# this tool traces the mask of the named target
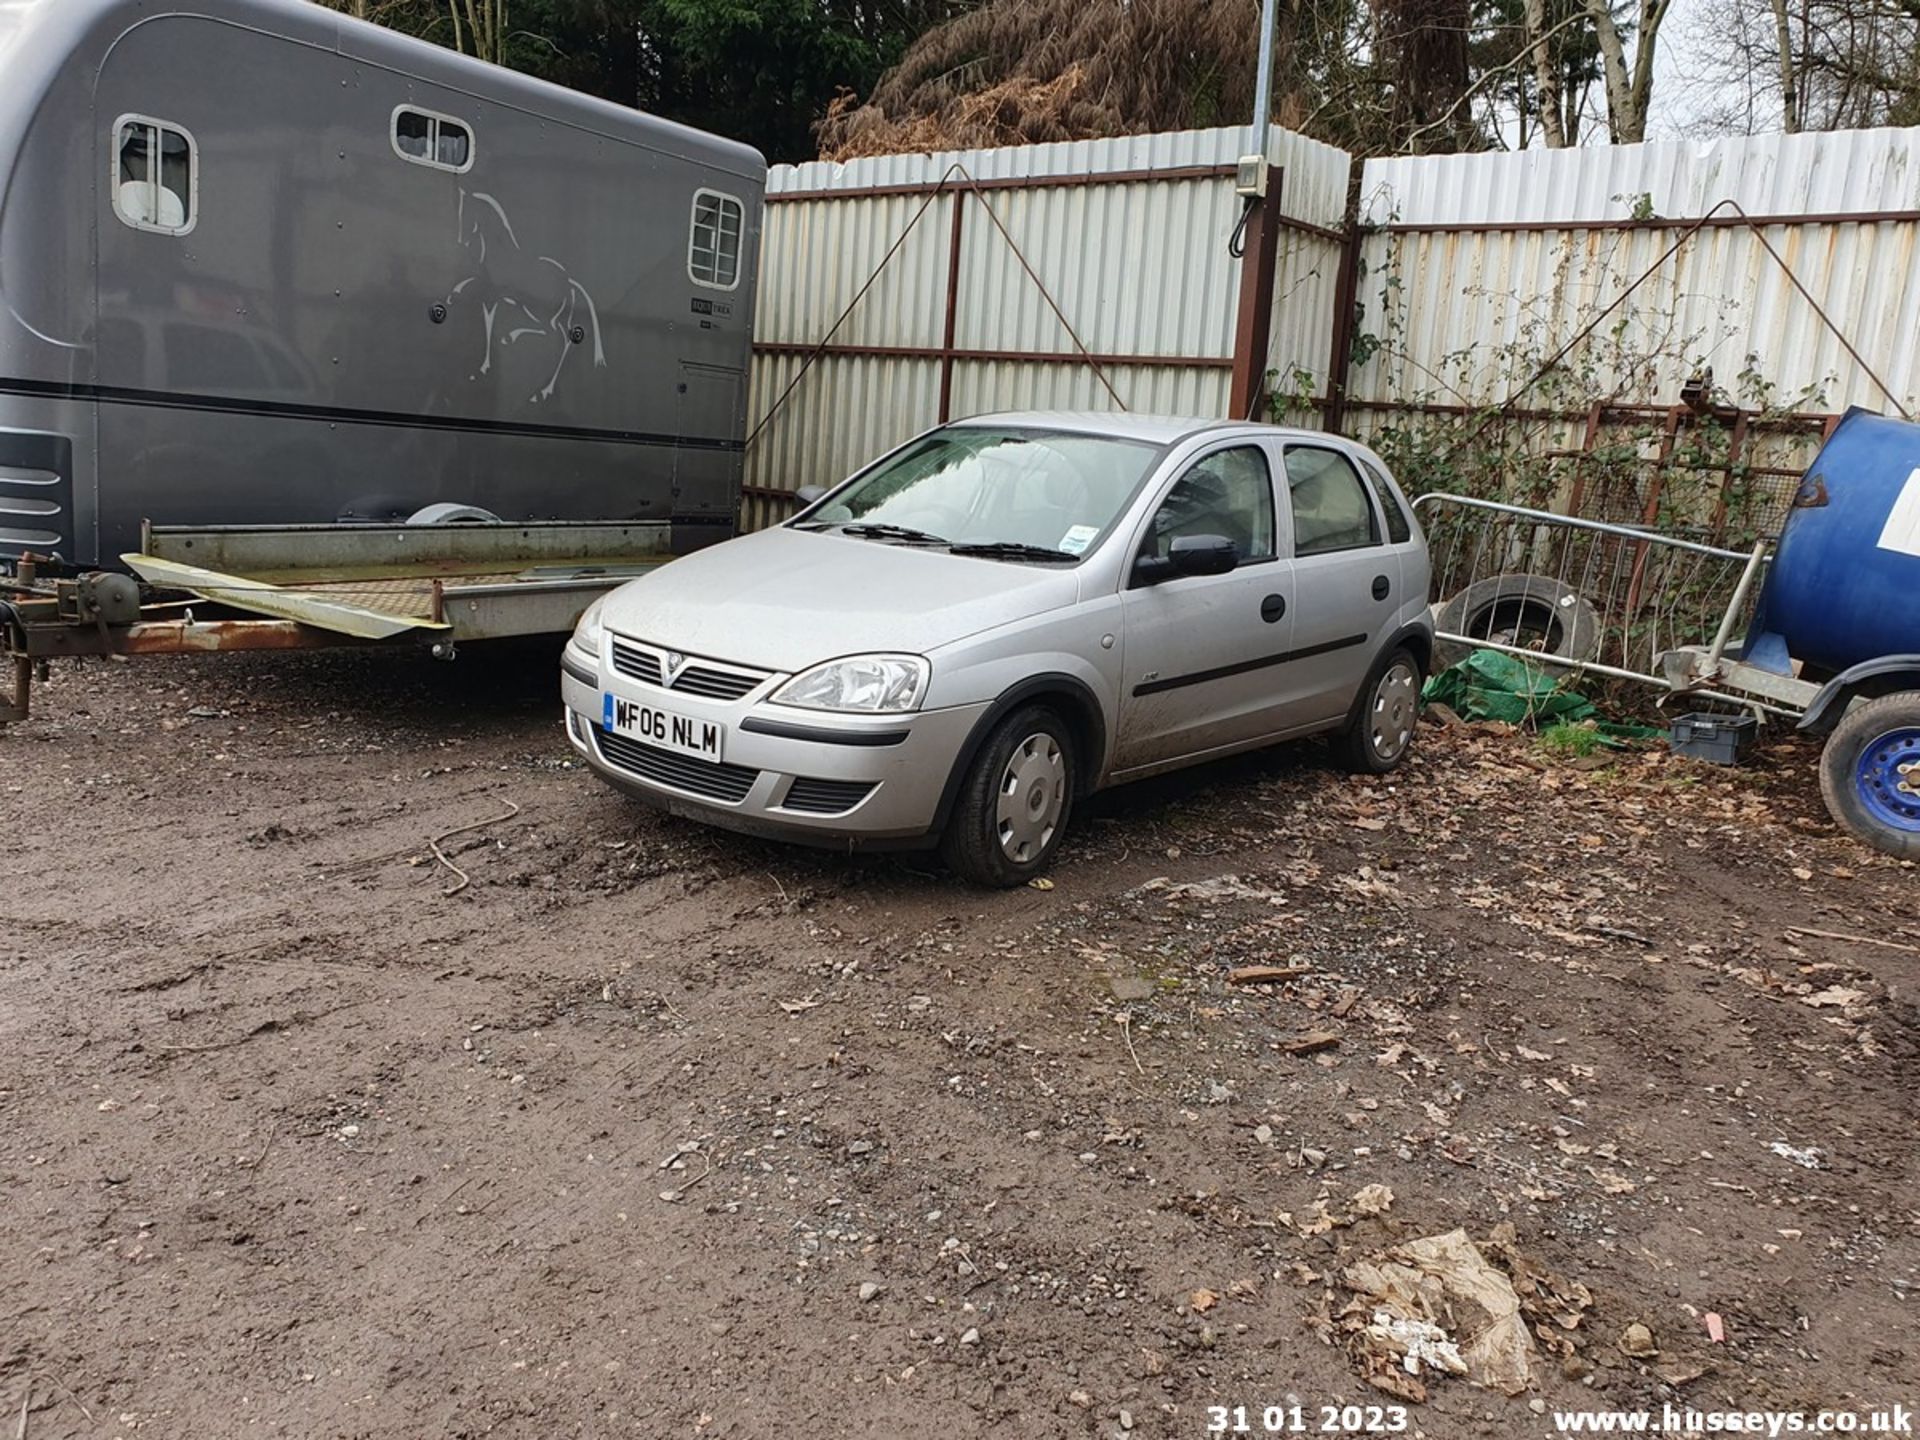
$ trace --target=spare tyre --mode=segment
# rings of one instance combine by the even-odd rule
[[[1443,635],[1468,637],[1557,657],[1570,664],[1597,658],[1602,638],[1599,618],[1592,606],[1573,589],[1552,577],[1528,574],[1506,574],[1476,582],[1446,601],[1435,616],[1435,629]],[[1438,640],[1434,662],[1435,673],[1464,659],[1474,647],[1456,640]]]

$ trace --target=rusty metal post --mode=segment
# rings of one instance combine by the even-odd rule
[[[967,193],[963,188],[952,191],[953,208],[947,272],[938,413],[938,423],[946,424],[951,418],[951,404],[953,377],[956,358],[957,312],[960,267]]]
[[[1229,402],[1230,419],[1252,419],[1264,401],[1278,237],[1278,197],[1282,176],[1275,170],[1269,197],[1251,199],[1245,225]]]
[[[1336,281],[1333,322],[1333,333],[1322,419],[1323,429],[1332,434],[1343,434],[1354,333],[1357,320],[1357,290],[1362,238],[1359,223],[1358,196],[1358,173],[1362,162],[1355,160],[1346,219],[1346,229]]]

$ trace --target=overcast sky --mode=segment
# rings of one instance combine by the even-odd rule
[[[1729,133],[1765,132],[1778,129],[1778,90],[1765,75],[1753,75],[1750,93],[1743,95],[1729,88],[1726,74],[1702,75],[1702,70],[1727,51],[1727,38],[1722,29],[1726,8],[1709,0],[1674,0],[1662,28],[1656,57],[1653,112],[1649,120],[1649,139],[1710,139]],[[1749,123],[1729,124],[1731,117],[1750,115]]]

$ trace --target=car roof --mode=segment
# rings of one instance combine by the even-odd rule
[[[1211,431],[1247,431],[1322,441],[1335,438],[1319,432],[1208,417],[1148,415],[1121,412],[1063,411],[1014,411],[979,415],[952,422],[957,427],[998,427],[1052,430],[1142,441],[1165,446]]]

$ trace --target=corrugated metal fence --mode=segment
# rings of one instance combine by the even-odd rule
[[[1234,161],[1252,147],[1245,127],[1079,143],[775,167],[769,177],[750,403],[747,524],[764,524],[787,511],[781,497],[804,483],[829,483],[885,449],[946,417],[1017,408],[1073,408],[1218,415],[1226,409],[1239,265],[1226,248],[1241,206],[1233,187]],[[1331,355],[1329,327],[1350,161],[1337,150],[1276,129],[1270,146],[1283,218],[1272,345],[1277,365],[1305,367],[1324,386]]]
[[[1913,411],[1920,366],[1911,338],[1920,301],[1912,270],[1920,204],[1920,129],[1885,130],[1367,161],[1360,185],[1359,310],[1342,427],[1359,435],[1500,408],[1501,434],[1486,448],[1526,456],[1511,483],[1556,506],[1598,517],[1764,535],[1783,524],[1797,482],[1836,414],[1851,405]]]
[[[1703,364],[1729,389],[1749,363],[1778,399],[1819,411],[1888,404],[1868,366],[1910,407],[1920,386],[1920,354],[1912,343],[1920,302],[1913,280],[1915,228],[1920,219],[1920,129],[1878,130],[1566,150],[1369,160],[1361,182],[1364,330],[1382,342],[1352,373],[1351,394],[1366,404],[1404,405],[1413,396],[1478,404],[1505,399],[1519,365],[1546,359],[1610,306],[1579,378],[1601,395],[1677,399],[1682,383]],[[1843,335],[1868,363],[1848,354]]]
[[[1786,485],[1833,413],[1851,404],[1912,409],[1920,386],[1914,244],[1920,220],[1920,128],[1523,153],[1368,160],[1361,173],[1358,241],[1343,241],[1351,162],[1343,152],[1276,129],[1269,138],[1281,219],[1269,364],[1288,420],[1335,423],[1358,434],[1505,408],[1536,423],[1535,446],[1581,456],[1613,439],[1657,471],[1687,449],[1689,419],[1717,405],[1737,464]],[[747,524],[778,519],[797,485],[829,482],[943,417],[1012,408],[1083,408],[1225,414],[1241,263],[1226,248],[1240,210],[1231,171],[1252,137],[1245,127],[1081,143],[779,167],[770,174],[751,390]],[[1710,365],[1715,389],[1683,408],[1683,386]],[[1342,280],[1354,296],[1353,324],[1340,324]],[[1351,345],[1345,387],[1337,383],[1335,349]]]

